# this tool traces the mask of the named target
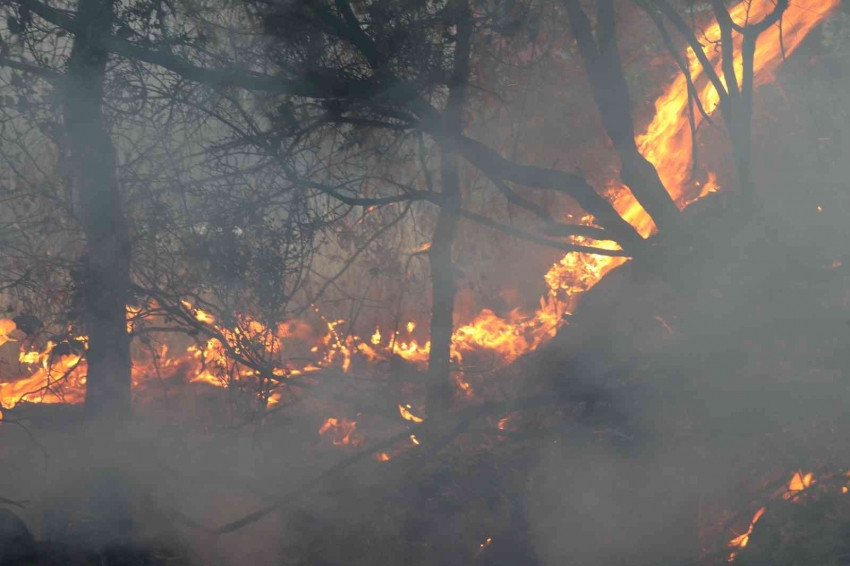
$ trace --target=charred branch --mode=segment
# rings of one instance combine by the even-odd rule
[[[590,254],[614,257],[630,257],[629,253],[623,250],[609,250],[602,248],[559,242],[537,236],[511,226],[494,221],[484,216],[462,209],[457,212],[463,217],[467,218],[477,223],[520,239],[567,252],[590,253]],[[575,233],[569,235],[586,235],[593,238],[593,231],[585,231],[584,229],[597,230],[592,227],[575,226]]]
[[[789,5],[787,0],[777,0],[774,9],[758,22],[741,25],[735,22],[721,0],[712,0],[711,4],[720,30],[721,68],[724,81],[720,79],[692,30],[685,21],[666,0],[654,0],[650,6],[646,4],[645,9],[656,22],[666,43],[669,43],[663,25],[653,13],[653,7],[669,20],[690,46],[709,80],[717,91],[720,101],[720,106],[734,150],[737,173],[745,208],[754,211],[757,207],[751,160],[752,152],[752,95],[754,76],[754,57],[757,40],[762,33],[779,22]],[[741,52],[742,73],[740,79],[736,73],[736,55],[734,45],[734,32],[742,35]]]
[[[611,231],[611,237],[635,255],[642,244],[642,239],[630,224],[621,218],[608,201],[598,194],[581,176],[561,171],[521,165],[507,160],[491,149],[468,137],[447,131],[443,128],[444,118],[437,109],[420,97],[415,87],[392,78],[355,78],[330,70],[317,70],[301,73],[297,79],[246,72],[236,68],[211,68],[200,66],[169,51],[160,50],[104,34],[102,44],[117,55],[158,66],[193,81],[215,89],[239,88],[251,91],[302,96],[315,99],[360,101],[375,106],[378,112],[400,107],[405,108],[419,116],[418,127],[480,169],[496,182],[509,181],[529,187],[564,192],[573,198],[605,228]],[[69,31],[77,29],[76,19],[67,13],[33,0],[25,0],[21,3],[47,21]],[[645,167],[632,166],[627,171],[636,179],[653,178]],[[391,122],[376,124],[380,128],[407,129],[402,125],[396,126]],[[359,119],[340,116],[340,122],[355,121]],[[390,112],[389,116],[397,118],[396,112]],[[652,205],[646,209],[653,214]]]

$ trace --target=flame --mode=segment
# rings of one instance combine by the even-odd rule
[[[400,414],[404,419],[418,424],[424,422],[424,419],[417,416],[410,412],[410,405],[404,406],[399,404],[398,406]]]
[[[195,320],[209,329],[211,337],[182,349],[171,348],[166,344],[133,349],[132,383],[135,388],[154,379],[180,377],[187,383],[200,383],[220,388],[273,379],[287,379],[316,371],[324,367],[337,366],[347,372],[354,352],[363,352],[367,345],[359,344],[356,335],[341,339],[334,328],[338,323],[320,317],[326,328],[326,335],[316,340],[310,326],[300,321],[289,321],[271,329],[248,316],[237,315],[234,327],[226,327],[218,323],[216,317],[183,300],[182,305]],[[0,376],[0,406],[11,408],[21,401],[49,403],[79,403],[84,400],[87,365],[84,357],[88,339],[68,328],[69,339],[63,342],[47,341],[39,348],[22,348],[17,355],[22,374],[16,377]],[[290,341],[319,342],[311,348],[315,358],[294,364],[287,359],[285,343]],[[269,376],[235,362],[234,355],[247,354],[262,356],[272,368]],[[128,332],[134,331],[142,317],[142,307],[127,307]],[[0,319],[3,344],[15,339],[8,335],[15,330],[14,322]],[[259,394],[268,407],[280,402],[280,394],[264,388]],[[146,306],[148,313],[157,311],[157,305],[153,303]],[[377,353],[366,350],[364,355],[378,357]],[[153,318],[165,315],[147,314]]]
[[[727,545],[728,547],[737,549],[728,556],[728,561],[732,562],[739,551],[747,546],[751,534],[755,525],[762,516],[766,510],[766,507],[762,506],[754,515],[750,522],[749,526],[746,532],[733,538]]]
[[[0,347],[7,342],[12,342],[17,341],[9,335],[16,330],[17,326],[15,322],[11,320],[7,319],[0,319]]]
[[[800,470],[796,471],[787,485],[787,491],[782,495],[783,499],[789,500],[796,500],[800,493],[811,486],[814,481],[812,472],[804,474]]]
[[[372,344],[376,346],[380,344],[381,342],[382,337],[379,326],[378,328],[377,326],[376,329],[370,340]]]
[[[127,324],[126,329],[127,333],[132,333],[135,329],[137,320],[141,317],[143,310],[142,306],[136,306],[128,305],[126,308],[126,314]]]
[[[22,349],[19,353],[19,362],[28,374],[20,379],[3,379],[0,383],[0,406],[7,408],[13,407],[18,402],[23,401],[35,403],[80,403],[84,398],[87,365],[80,350],[87,346],[87,336],[76,336],[59,344],[52,341],[47,341],[41,349],[33,350]],[[0,320],[0,327],[5,331],[14,331],[14,322]],[[5,342],[15,341],[10,336]]]
[[[187,301],[180,301],[186,309],[193,313],[197,321],[206,324],[215,324],[215,317],[212,315],[200,309],[195,307]]]
[[[509,415],[502,418],[498,420],[497,425],[497,429],[503,431],[507,431],[515,429],[512,421],[516,413],[513,413]]]
[[[800,493],[812,486],[816,481],[812,472],[804,473],[800,470],[795,471],[785,487],[773,494],[773,499],[780,498],[794,502],[798,501]],[[734,560],[738,552],[746,547],[755,525],[766,511],[766,506],[762,506],[754,515],[750,522],[748,529],[743,533],[735,536],[727,543],[727,547],[734,549],[728,556],[729,563]],[[842,493],[848,493],[848,486],[843,486],[840,488]],[[850,476],[850,472],[846,475]]]
[[[356,421],[350,421],[345,418],[340,419],[332,418],[328,418],[320,428],[318,432],[320,436],[324,436],[329,433],[332,438],[333,444],[337,446],[358,446],[362,441],[358,438],[353,437],[357,425]]]

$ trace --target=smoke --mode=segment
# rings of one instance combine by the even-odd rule
[[[850,86],[842,76],[799,58],[789,61],[780,77],[782,92],[767,85],[758,96],[781,120],[757,115],[756,124],[785,124],[756,131],[766,217],[743,227],[714,195],[688,212],[698,244],[693,256],[669,258],[658,277],[629,265],[611,274],[587,295],[567,331],[546,348],[554,363],[531,355],[523,371],[553,372],[545,377],[523,375],[511,387],[523,394],[542,382],[554,392],[580,381],[606,393],[593,414],[530,440],[503,439],[487,428],[488,446],[471,433],[440,455],[381,470],[373,461],[332,475],[316,491],[298,489],[349,454],[318,433],[317,405],[326,417],[344,417],[322,386],[301,393],[301,403],[313,407],[266,426],[223,426],[230,391],[203,393],[193,390],[166,411],[148,406],[127,431],[80,430],[74,419],[31,430],[4,424],[1,429],[0,487],[0,496],[29,501],[20,513],[40,540],[96,548],[132,536],[172,547],[205,564],[359,563],[495,563],[506,546],[529,536],[539,563],[585,566],[683,561],[699,555],[707,539],[702,534],[718,526],[719,511],[745,505],[762,480],[825,464],[841,465],[846,448],[846,370],[850,348],[846,246],[846,94]],[[369,413],[413,399],[414,388],[393,383],[348,414],[368,440]],[[531,253],[514,264],[505,296],[540,295],[543,270],[517,267],[551,262]],[[265,506],[287,493],[292,495],[280,510],[233,534],[215,538],[197,526],[218,527]],[[467,280],[495,295],[506,283],[500,275],[489,281],[470,267]],[[462,259],[482,254],[477,245],[480,233],[467,227]],[[834,25],[826,48],[831,62],[847,51]],[[816,114],[811,136],[799,132],[805,117],[792,112]],[[781,101],[811,100],[802,111]],[[470,298],[461,310],[473,313],[479,308]],[[811,77],[826,72],[830,80]]]

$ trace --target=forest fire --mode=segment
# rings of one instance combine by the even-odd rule
[[[61,8],[36,0],[9,0],[0,32],[0,122],[0,423],[3,429],[0,516],[39,526],[35,537],[18,536],[36,563],[78,562],[171,564],[170,548],[185,549],[186,564],[430,564],[443,562],[602,565],[625,561],[799,565],[772,550],[814,539],[803,523],[828,531],[817,543],[843,558],[850,519],[850,475],[842,467],[850,289],[846,231],[837,217],[847,210],[846,96],[850,16],[839,0],[708,2],[569,0],[554,3],[452,2],[403,5],[386,0],[157,6],[132,0],[103,9],[98,0],[72,0]],[[0,531],[0,564],[7,564],[6,540]]]
[[[327,330],[322,337],[309,338],[306,323],[282,324],[274,330],[244,316],[233,329],[220,325],[213,315],[184,301],[182,307],[193,315],[196,322],[211,329],[211,338],[178,351],[164,344],[154,348],[139,348],[133,367],[133,382],[138,385],[163,372],[184,371],[189,382],[225,386],[231,381],[256,377],[256,370],[234,364],[228,357],[253,350],[266,357],[280,358],[280,366],[273,369],[270,379],[293,377],[332,366],[348,371],[353,356],[360,355],[370,360],[385,360],[394,355],[417,364],[426,364],[431,342],[419,343],[413,336],[415,321],[407,322],[405,338],[397,331],[387,338],[378,327],[366,341],[351,333],[343,338],[335,329],[341,321],[328,321],[319,314]],[[545,343],[565,322],[564,315],[569,314],[579,296],[626,259],[582,253],[568,253],[543,276],[550,290],[540,301],[540,308],[532,314],[515,309],[505,319],[486,309],[468,323],[457,327],[452,338],[452,357],[459,365],[468,352],[485,351],[494,353],[502,366]],[[718,188],[712,171],[702,184],[692,181],[687,79],[680,74],[655,102],[656,116],[637,140],[640,150],[656,167],[663,182],[681,208]],[[7,377],[0,387],[0,403],[9,408],[20,400],[49,403],[82,401],[86,366],[84,357],[85,337],[69,339],[59,351],[51,340],[38,350],[20,352],[24,378]],[[790,55],[806,35],[838,4],[838,0],[810,0],[792,4],[784,15],[781,42],[778,25],[768,29],[758,43],[754,61],[756,83],[767,83],[784,56]],[[619,212],[646,237],[655,230],[651,218],[624,187],[612,187],[608,195]],[[709,113],[717,107],[718,96],[692,51],[687,52],[691,76]],[[734,21],[757,20],[774,6],[771,2],[742,2],[730,12]],[[311,360],[294,364],[282,359],[289,340],[311,340]],[[721,38],[717,22],[705,29],[704,51],[720,75],[720,53],[712,46]],[[12,320],[0,320],[0,343],[13,340],[15,325]],[[594,242],[577,235],[574,242],[616,249],[613,242]],[[128,311],[128,328],[132,330],[141,310]],[[457,387],[468,396],[473,393],[468,384],[458,376]],[[402,415],[410,421],[417,418],[402,408]],[[592,216],[583,216],[581,224],[592,224]],[[279,399],[273,394],[266,394],[272,405]],[[694,117],[698,126],[703,118],[698,114]]]

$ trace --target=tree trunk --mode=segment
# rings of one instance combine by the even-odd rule
[[[598,109],[605,129],[621,160],[621,179],[652,218],[660,231],[681,235],[686,234],[681,215],[660,179],[654,166],[636,148],[628,87],[623,71],[616,40],[615,9],[613,0],[597,0],[597,27],[595,40],[591,27],[591,23],[579,4],[578,0],[565,0],[572,32],[578,44],[596,105]]]
[[[749,33],[744,36],[742,43],[742,82],[740,91],[730,89],[727,128],[732,142],[736,165],[736,171],[739,181],[744,207],[752,213],[758,208],[752,166],[753,127],[752,102],[754,75],[754,56],[756,44],[757,34]]]
[[[89,337],[87,357],[88,367],[86,402],[86,414],[91,418],[121,419],[129,415],[131,408],[131,365],[128,334],[126,330],[126,308],[129,285],[129,239],[117,184],[115,152],[104,122],[102,107],[104,77],[108,55],[101,42],[102,37],[110,33],[114,17],[113,0],[80,0],[76,18],[80,27],[76,32],[68,65],[65,116],[72,166],[72,184],[85,236],[86,248],[81,267],[80,297],[82,305],[84,325]]]
[[[432,297],[431,346],[429,356],[429,379],[428,406],[432,415],[446,409],[453,393],[451,377],[451,342],[454,325],[453,317],[456,288],[456,276],[452,256],[452,250],[458,219],[457,211],[461,204],[459,161],[456,151],[443,149],[441,156],[441,187],[443,199],[436,224],[429,255],[431,270]],[[472,28],[471,18],[465,0],[457,4],[457,40],[454,65],[447,104],[444,114],[444,129],[448,135],[463,134],[463,117],[469,68],[469,58]]]

